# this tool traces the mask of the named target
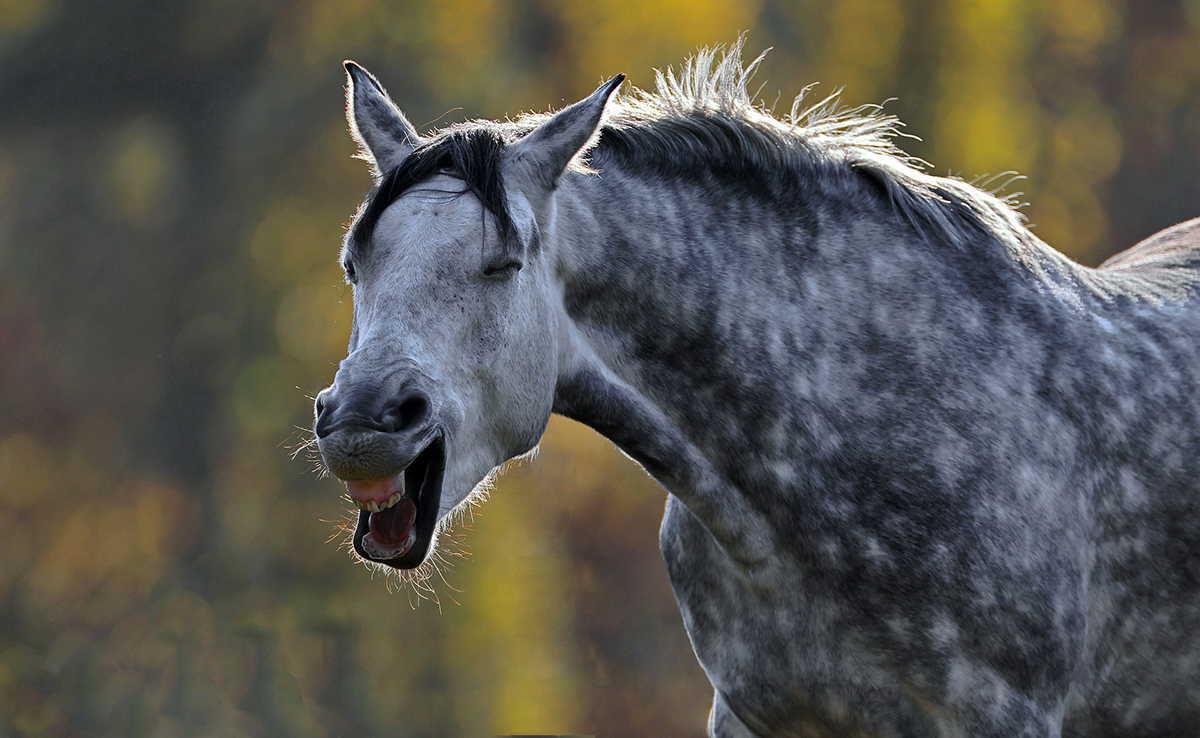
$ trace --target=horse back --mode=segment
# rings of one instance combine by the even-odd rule
[[[1187,268],[1200,269],[1200,218],[1195,218],[1164,229],[1106,260],[1098,269],[1104,270],[1135,270],[1167,268]]]

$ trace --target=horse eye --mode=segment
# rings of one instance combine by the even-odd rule
[[[347,280],[352,284],[356,284],[356,274],[352,260],[346,260],[343,265]]]
[[[482,269],[482,275],[491,278],[501,278],[511,276],[520,270],[523,265],[521,261],[513,259],[508,261],[495,263],[487,265]]]

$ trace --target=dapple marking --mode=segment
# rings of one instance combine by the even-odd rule
[[[1008,203],[967,183],[925,174],[893,145],[896,120],[873,109],[839,112],[833,99],[778,119],[751,102],[738,43],[726,55],[704,50],[678,74],[659,74],[656,93],[634,90],[611,99],[621,77],[556,114],[458,124],[422,138],[367,71],[347,62],[349,124],[377,178],[347,237],[342,258],[355,293],[350,352],[317,402],[316,434],[324,461],[362,508],[353,541],[357,555],[382,567],[411,570],[427,560],[448,517],[497,466],[537,445],[552,411],[588,424],[639,462],[669,493],[660,544],[688,635],[715,691],[708,729],[710,736],[1177,737],[1200,735],[1200,218],[1166,230],[1095,269],[1075,264],[1034,237]]]

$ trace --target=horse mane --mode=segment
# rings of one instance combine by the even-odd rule
[[[882,187],[898,213],[922,234],[936,236],[955,244],[967,243],[989,233],[1017,250],[1039,240],[1023,225],[1024,219],[1009,198],[1001,198],[958,179],[925,175],[924,162],[903,152],[894,142],[903,123],[876,105],[844,108],[836,92],[809,106],[804,105],[814,85],[805,88],[782,119],[755,103],[748,86],[767,52],[747,64],[741,63],[744,37],[728,47],[704,48],[686,62],[678,74],[671,70],[656,71],[656,92],[650,93],[636,88],[617,100],[600,140],[599,152],[622,148],[622,158],[631,163],[662,163],[692,160],[713,168],[727,164],[761,172],[775,172],[795,182],[797,172],[808,175],[807,186],[838,192],[861,185],[852,174],[864,175]]]
[[[1198,279],[1194,273],[1169,270],[1156,279],[1125,280],[1121,274],[1085,268],[1042,242],[1027,228],[1012,196],[1003,197],[961,179],[927,174],[926,163],[902,151],[895,142],[903,123],[877,106],[844,107],[837,92],[805,107],[812,84],[793,100],[789,113],[781,118],[755,103],[748,85],[767,52],[747,64],[742,63],[744,36],[731,45],[700,49],[678,72],[657,70],[654,93],[634,87],[609,102],[602,130],[591,150],[582,152],[571,164],[573,171],[593,173],[613,165],[654,177],[724,176],[729,183],[791,207],[813,191],[848,197],[861,194],[864,178],[882,189],[897,214],[923,237],[957,246],[994,241],[1054,291],[1077,305],[1081,289],[1106,299],[1122,294],[1159,301],[1177,298]],[[549,119],[552,113],[535,113],[505,121],[475,120],[443,128],[381,179],[353,221],[346,243],[365,242],[384,209],[407,189],[439,172],[449,171],[464,179],[466,191],[476,194],[496,219],[503,238],[513,234],[499,167],[505,147]]]

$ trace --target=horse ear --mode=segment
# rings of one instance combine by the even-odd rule
[[[576,155],[590,147],[597,135],[607,102],[625,78],[625,74],[618,74],[600,87],[590,96],[559,111],[523,138],[508,147],[506,167],[509,173],[531,180],[533,185],[543,191],[550,191]]]
[[[344,64],[347,74],[347,118],[352,135],[361,148],[360,156],[372,165],[374,175],[378,176],[396,166],[421,143],[420,138],[415,129],[387,94],[375,77],[357,63],[347,60]]]

